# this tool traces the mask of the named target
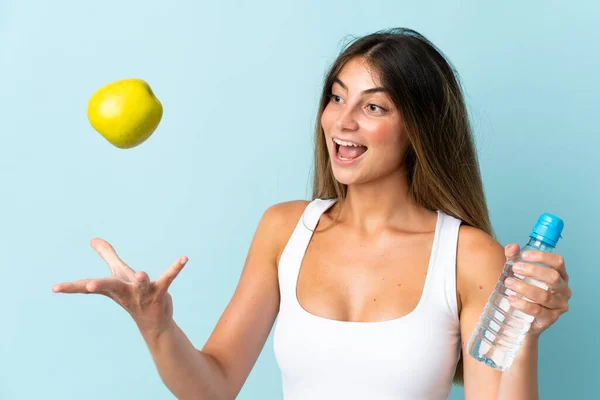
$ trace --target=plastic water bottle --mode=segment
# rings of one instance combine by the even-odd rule
[[[547,285],[534,279],[512,272],[512,264],[521,261],[519,253],[518,259],[507,261],[493,292],[468,343],[467,351],[469,355],[495,369],[504,371],[510,367],[534,319],[535,318],[511,306],[508,300],[508,295],[514,295],[528,301],[532,301],[508,288],[504,284],[505,278],[512,277],[547,290]],[[522,247],[520,251],[535,250],[549,252],[553,251],[560,237],[565,223],[559,218],[550,214],[543,213],[531,232],[528,244]],[[537,263],[531,264],[542,265]]]

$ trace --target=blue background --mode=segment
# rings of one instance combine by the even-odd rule
[[[554,212],[567,224],[557,251],[566,258],[573,291],[571,310],[541,337],[540,388],[542,399],[587,399],[597,396],[599,376],[597,334],[600,330],[597,294],[600,278],[596,247],[600,193],[598,145],[600,4],[589,1],[504,1],[501,5],[477,1],[218,1],[47,1],[1,0],[0,5],[0,206],[0,265],[2,276],[0,334],[0,399],[157,399],[174,398],[160,380],[147,348],[129,315],[106,297],[55,295],[50,290],[56,282],[107,275],[109,269],[88,244],[94,236],[108,240],[127,263],[156,277],[183,254],[191,260],[172,287],[176,320],[198,348],[203,345],[235,289],[253,232],[264,209],[277,202],[310,197],[313,126],[323,74],[349,36],[366,34],[383,28],[405,26],[422,32],[446,53],[462,77],[475,132],[492,221],[501,243],[523,242],[541,212]],[[120,151],[91,129],[86,116],[87,102],[92,93],[107,82],[132,77],[146,79],[166,109],[161,125],[148,141],[134,149]],[[240,395],[239,399],[281,399],[280,376],[269,340]],[[451,399],[463,398],[462,389],[456,388]]]

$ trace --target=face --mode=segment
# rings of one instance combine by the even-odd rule
[[[368,65],[360,58],[356,58],[346,63],[333,84],[329,101],[322,114],[321,122],[324,132],[334,176],[340,183],[348,185],[368,182],[391,174],[401,170],[407,146],[407,141],[401,116],[391,99],[383,89],[376,72],[369,69]]]

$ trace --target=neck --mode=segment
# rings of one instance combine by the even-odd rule
[[[416,204],[410,192],[407,176],[403,174],[394,174],[378,180],[362,184],[348,185],[347,195],[341,206],[339,220],[364,233],[372,233],[382,229],[393,228],[404,230],[419,230],[422,225],[424,218],[431,217],[432,212]]]

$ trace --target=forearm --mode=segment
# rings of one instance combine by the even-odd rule
[[[172,322],[170,328],[159,335],[142,331],[142,335],[147,344],[162,381],[173,394],[180,400],[193,399],[228,399],[226,379],[221,368],[212,356],[199,352],[176,323]]]
[[[498,400],[535,400],[539,399],[538,386],[538,351],[539,337],[528,335],[518,353],[511,367],[502,373],[498,395]]]

